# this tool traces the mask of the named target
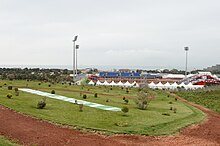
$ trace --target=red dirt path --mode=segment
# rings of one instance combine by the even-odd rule
[[[100,146],[117,146],[126,145],[130,146],[135,145],[141,146],[150,145],[182,145],[220,145],[220,114],[214,112],[201,106],[194,104],[190,103],[175,95],[179,99],[198,108],[208,114],[209,116],[207,120],[200,124],[191,126],[182,130],[179,135],[175,136],[128,136],[124,135],[106,136],[95,134],[85,133],[67,128],[60,127],[56,125],[49,123],[45,121],[39,120],[33,118],[16,112],[0,105],[0,134],[12,139],[16,140],[19,144],[26,145],[31,145],[35,144],[39,146]]]

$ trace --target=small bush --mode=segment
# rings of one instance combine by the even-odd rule
[[[78,100],[75,100],[75,104],[78,104],[77,101]]]
[[[110,90],[114,89],[112,88],[111,86]]]
[[[37,105],[38,110],[39,109],[43,109],[46,105],[46,102],[44,101],[39,101]]]
[[[121,127],[128,127],[128,123],[126,122],[116,122],[118,123],[114,123],[114,125]]]
[[[170,106],[170,110],[173,110],[172,106],[171,108]]]
[[[107,100],[106,98],[106,102],[109,102],[108,98]]]
[[[173,110],[175,114],[177,112],[177,108],[175,108]]]
[[[18,88],[14,88],[15,92],[18,92]]]
[[[14,95],[19,96],[19,92],[18,91],[14,93],[16,94]]]
[[[175,98],[175,101],[177,101],[177,98]]]
[[[171,100],[169,103],[170,104],[172,104]]]
[[[71,82],[69,84],[71,87]]]
[[[169,116],[171,115],[168,113],[162,113],[162,115]]]
[[[123,106],[121,110],[123,113],[127,113],[129,110],[129,108],[127,106]]]
[[[10,93],[8,93],[6,97],[10,99],[11,97],[12,99],[12,94]]]
[[[127,98],[123,97],[123,101],[124,100]]]
[[[130,100],[126,99],[124,101],[127,105],[129,101]]]
[[[129,90],[126,90],[127,95],[129,92]]]
[[[41,83],[38,83],[38,85],[41,85]]]
[[[87,95],[85,93],[83,96],[83,99],[86,99],[87,97]]]
[[[51,87],[50,83],[48,86],[49,87]]]
[[[1,89],[3,87],[1,86],[0,86]]]
[[[79,111],[82,112],[83,110],[83,104],[79,104]]]
[[[55,94],[55,90],[53,90],[52,89],[51,94]]]
[[[167,97],[170,97],[170,95],[167,95]]]
[[[8,86],[8,90],[12,90],[13,87],[12,86]]]
[[[98,94],[96,93],[95,92],[94,97],[98,97]]]

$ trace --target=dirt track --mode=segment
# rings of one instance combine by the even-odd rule
[[[96,146],[102,145],[109,146],[138,145],[182,145],[220,145],[220,115],[199,105],[189,103],[190,104],[200,109],[209,115],[209,118],[201,124],[192,126],[182,130],[179,135],[175,136],[129,136],[123,135],[109,136],[105,136],[81,132],[76,130],[72,130],[67,128],[62,128],[44,121],[35,119],[13,111],[0,105],[0,134],[15,140],[19,143],[23,145],[31,145],[35,144],[39,146]],[[173,95],[181,100],[188,102],[175,95]]]

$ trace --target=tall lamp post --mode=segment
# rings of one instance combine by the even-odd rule
[[[76,63],[75,62],[76,58],[75,55],[76,57],[75,49],[76,51],[76,47],[75,43],[77,40],[78,36],[76,36],[78,35],[74,36],[73,43],[73,82],[75,82],[75,75]]]
[[[186,61],[185,72],[185,76],[187,76],[187,61],[188,57],[187,59],[188,55],[189,47],[184,47],[184,49],[186,52]]]
[[[76,52],[76,78],[78,73],[77,72],[77,50],[79,49],[79,45],[77,45],[75,46]]]

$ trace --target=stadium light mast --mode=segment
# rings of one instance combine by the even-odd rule
[[[185,76],[187,76],[187,61],[188,57],[187,59],[188,55],[189,47],[184,47],[184,49],[186,52],[186,58],[185,71]]]
[[[76,52],[76,78],[78,73],[77,72],[77,50],[79,49],[79,45],[77,45],[75,46]]]
[[[76,50],[75,52],[76,48],[75,42],[77,41],[78,36],[77,35],[73,37],[75,38],[71,41],[73,41],[73,82],[75,82],[75,78],[76,70],[75,72],[76,68],[76,61],[75,63],[76,57]]]

